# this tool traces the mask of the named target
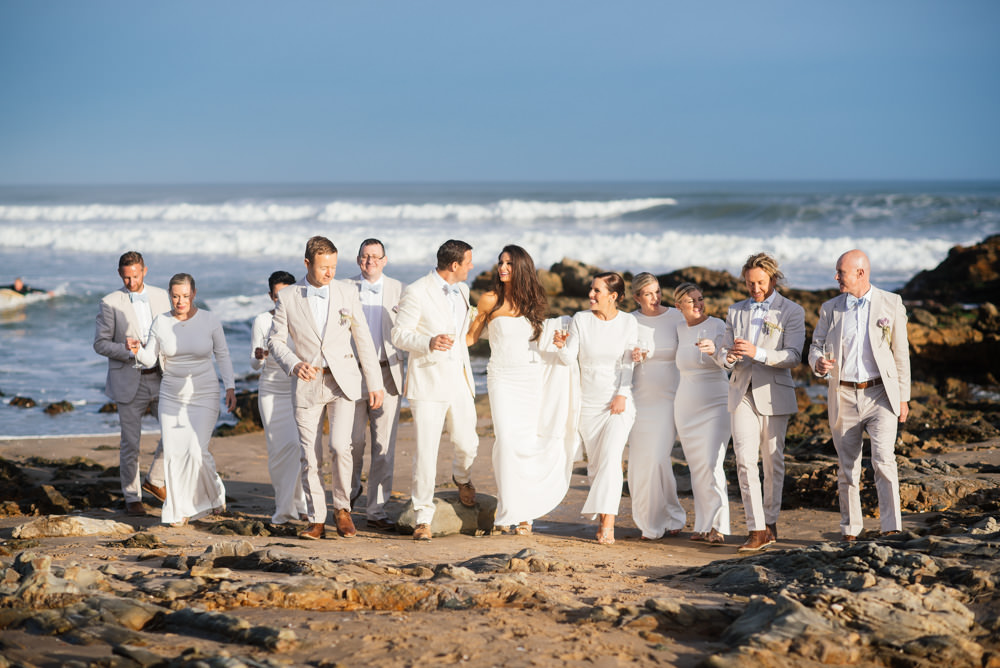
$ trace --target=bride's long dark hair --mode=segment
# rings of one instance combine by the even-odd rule
[[[498,256],[498,260],[505,252],[511,257],[511,272],[510,281],[505,283],[500,280],[499,270],[494,273],[493,290],[497,295],[496,303],[488,315],[500,309],[505,302],[509,302],[512,308],[518,315],[526,317],[532,325],[533,333],[531,340],[537,340],[541,334],[542,326],[547,314],[548,308],[546,295],[538,279],[537,274],[532,258],[522,247],[515,245],[506,245]]]

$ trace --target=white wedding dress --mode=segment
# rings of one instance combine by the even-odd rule
[[[557,318],[546,322],[538,343],[531,341],[532,326],[526,317],[500,317],[492,319],[487,330],[491,353],[487,369],[487,385],[495,436],[492,459],[498,492],[495,526],[505,526],[531,521],[553,510],[563,499],[568,489],[578,442],[574,428],[576,404],[575,379],[571,368],[557,363],[555,346],[546,346],[559,322]]]

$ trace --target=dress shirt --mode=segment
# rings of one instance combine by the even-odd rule
[[[307,288],[307,300],[311,309],[321,341],[325,336],[329,312],[329,286],[324,286],[319,288],[309,285]]]
[[[772,292],[773,293],[760,303],[751,301],[750,308],[751,313],[748,340],[753,342],[756,347],[763,324],[764,319],[772,304],[776,293]],[[753,358],[757,362],[762,363],[766,363],[766,352],[762,349],[758,347]]]
[[[134,312],[139,323],[139,328],[138,337],[143,345],[147,345],[153,317],[148,296],[144,290],[140,292],[130,292],[129,297]],[[144,370],[150,366],[143,365]]]
[[[454,322],[454,330],[446,333],[457,339],[457,334],[461,329],[462,322],[465,314],[461,304],[462,298],[461,292],[457,284],[449,284],[437,272],[433,272],[452,309],[452,314]]]
[[[847,295],[847,310],[844,321],[843,352],[844,358],[841,379],[851,382],[864,382],[876,378],[880,375],[872,350],[868,327],[871,301],[871,289],[859,299],[851,295]]]
[[[360,284],[360,298],[373,342],[375,346],[379,361],[386,361],[384,346],[382,324],[383,309],[382,307],[383,281],[381,276],[372,284],[362,277]]]

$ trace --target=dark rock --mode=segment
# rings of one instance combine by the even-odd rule
[[[213,433],[213,437],[222,437],[248,433],[255,433],[263,429],[258,402],[258,393],[255,389],[251,391],[241,391],[236,393],[236,406],[232,413],[238,421],[235,425],[222,424],[217,427]]]
[[[956,246],[950,249],[947,257],[935,269],[922,271],[910,280],[900,292],[904,299],[915,300],[934,300],[944,302],[979,302],[995,299],[1000,292],[1000,235],[993,235],[970,247]]]
[[[14,396],[9,403],[9,405],[20,408],[32,408],[37,405],[35,401],[31,398],[28,397]]]
[[[59,402],[48,404],[43,411],[47,414],[52,416],[64,413],[71,412],[76,408],[69,402],[64,400]]]

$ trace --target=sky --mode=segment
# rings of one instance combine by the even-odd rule
[[[1000,179],[1000,1],[846,0],[831,2],[717,0],[713,2],[507,0],[503,2],[165,1],[0,0],[0,185],[17,184],[667,180]]]

